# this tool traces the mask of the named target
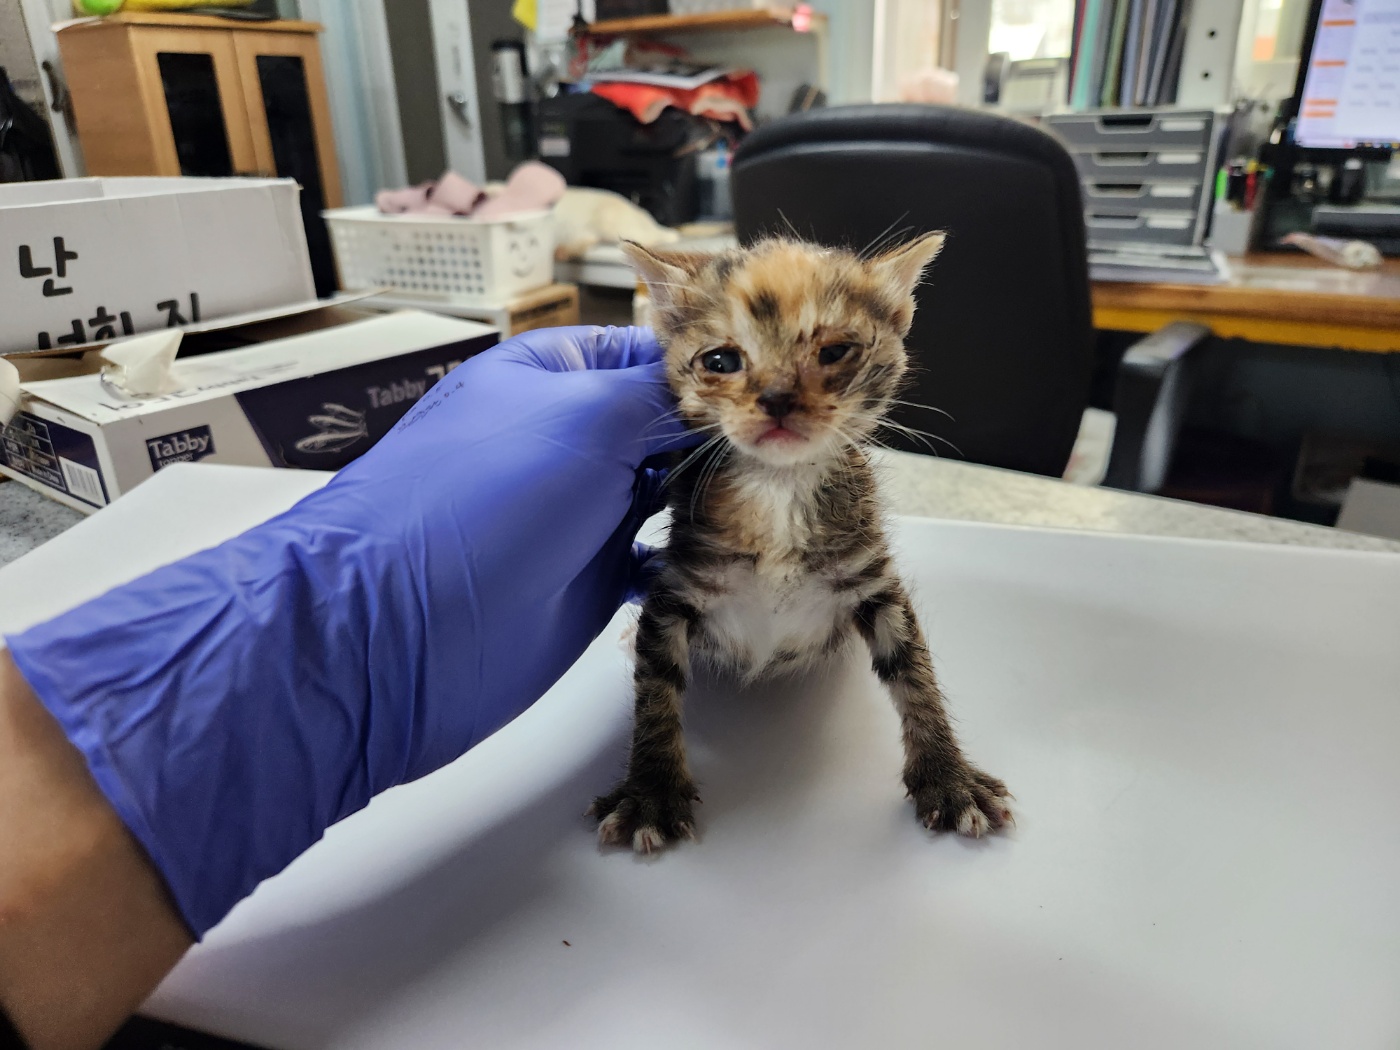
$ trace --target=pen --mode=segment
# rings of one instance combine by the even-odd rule
[[[1228,197],[1231,202],[1239,205],[1243,204],[1245,193],[1245,167],[1242,161],[1233,161],[1228,166]]]

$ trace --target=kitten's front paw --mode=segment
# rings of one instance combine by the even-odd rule
[[[601,845],[629,846],[638,853],[647,854],[658,851],[681,838],[695,839],[693,804],[697,799],[693,786],[679,787],[674,791],[660,794],[637,791],[625,783],[608,795],[597,797],[587,813],[598,818],[598,838]]]
[[[920,777],[906,776],[906,785],[915,803],[918,818],[928,829],[955,831],[963,835],[976,838],[1015,822],[1008,801],[1011,796],[1003,782],[969,765],[948,772]]]

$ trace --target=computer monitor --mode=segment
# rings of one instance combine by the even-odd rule
[[[1400,149],[1400,0],[1314,0],[1304,40],[1294,100],[1295,111],[1294,142],[1304,150],[1388,151]]]

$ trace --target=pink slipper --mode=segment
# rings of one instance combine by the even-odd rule
[[[501,193],[482,204],[470,215],[474,219],[497,220],[519,213],[550,209],[561,197],[566,187],[565,179],[554,168],[537,161],[529,161],[514,169]]]
[[[480,188],[454,171],[449,170],[445,172],[429,193],[429,202],[437,208],[442,208],[451,213],[463,215],[470,214],[486,195]]]
[[[422,210],[427,201],[434,184],[430,181],[418,185],[394,190],[379,190],[375,196],[375,204],[380,212],[386,214],[397,214]]]

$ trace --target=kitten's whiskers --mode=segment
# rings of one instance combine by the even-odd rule
[[[898,405],[935,412],[948,418],[951,422],[956,422],[955,417],[949,412],[943,409],[930,405],[894,398],[889,398],[887,403]]]
[[[727,440],[725,436],[721,433],[709,439],[690,454],[677,466],[671,469],[663,483],[663,488],[671,486],[681,474],[701,457],[717,445]]]
[[[891,241],[902,238],[912,227],[906,226],[898,230],[894,229],[897,224],[907,218],[909,212],[906,210],[879,233],[872,240],[867,246],[854,254],[863,259],[868,259],[878,255],[883,246]]]
[[[709,486],[722,465],[733,451],[732,443],[712,457],[701,473],[700,479],[692,491],[689,512],[692,521],[695,516],[696,501]]]

